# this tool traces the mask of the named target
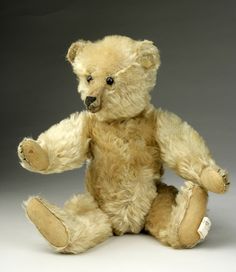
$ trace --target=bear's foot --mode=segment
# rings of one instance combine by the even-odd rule
[[[186,184],[177,194],[177,190],[174,187],[163,184],[158,185],[157,190],[157,196],[153,203],[146,220],[145,228],[155,237],[163,243],[174,248],[192,248],[206,237],[210,227],[210,221],[205,216],[208,196],[206,191],[199,186],[191,182],[186,182]]]
[[[74,254],[83,252],[92,247],[93,247],[102,242],[112,235],[112,228],[108,216],[103,211],[99,209],[97,203],[89,194],[84,195],[75,196],[70,200],[68,201],[63,209],[49,203],[39,197],[32,197],[25,203],[26,212],[29,218],[48,242],[52,245],[55,250],[62,253],[74,253]]]
[[[179,241],[180,247],[190,248],[194,246],[205,238],[208,232],[204,223],[205,222],[203,219],[205,215],[206,211],[207,199],[207,192],[199,186],[191,184],[189,188],[188,187],[189,192],[182,196],[179,203],[180,207],[176,207],[176,212],[179,213],[179,209],[181,209],[181,203],[183,200],[182,197],[187,197],[185,200],[187,205],[186,206],[185,211],[183,211],[184,215],[180,223],[179,228],[177,232],[178,239]],[[202,228],[202,233],[198,231]],[[180,214],[178,215],[181,217],[183,216]]]
[[[29,199],[26,204],[26,211],[29,218],[32,221],[39,231],[46,239],[52,246],[59,248],[63,248],[67,246],[69,242],[69,238],[68,231],[63,222],[59,219],[51,205],[48,204],[44,201],[38,197],[34,197]]]

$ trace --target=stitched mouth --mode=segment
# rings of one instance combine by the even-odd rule
[[[87,110],[93,113],[95,113],[99,111],[100,110],[100,106],[97,106],[91,105],[87,107]]]

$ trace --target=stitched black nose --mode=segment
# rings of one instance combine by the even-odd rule
[[[85,100],[85,104],[87,107],[91,104],[96,100],[96,97],[92,96],[87,96]]]

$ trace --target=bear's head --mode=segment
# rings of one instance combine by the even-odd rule
[[[156,73],[160,64],[159,52],[152,42],[147,40],[141,41],[136,41],[124,36],[108,36],[95,42],[80,40],[72,44],[69,49],[67,55],[67,59],[72,65],[73,69],[79,80],[78,91],[88,111],[94,114],[100,121],[110,121],[120,119],[124,119],[136,116],[144,110],[149,103],[150,99],[149,91],[155,86],[156,77]]]

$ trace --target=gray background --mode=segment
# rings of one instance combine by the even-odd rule
[[[0,50],[1,54],[0,69],[1,73],[0,114],[1,125],[0,142],[1,153],[0,192],[1,226],[0,237],[1,263],[5,271],[33,270],[40,271],[78,269],[82,271],[140,271],[145,269],[149,271],[180,271],[207,269],[235,271],[236,242],[235,193],[234,179],[236,175],[235,164],[236,115],[235,98],[236,1],[224,1],[153,1],[70,1],[62,0],[18,1],[1,1],[0,8],[1,21],[0,25],[1,35]],[[39,194],[60,205],[74,193],[83,190],[83,177],[84,169],[53,175],[45,176],[27,172],[19,166],[16,150],[19,141],[26,136],[36,137],[41,132],[73,112],[83,110],[83,105],[76,91],[76,81],[69,63],[65,63],[65,55],[70,43],[80,38],[94,40],[109,34],[122,34],[137,39],[152,39],[160,49],[162,63],[158,76],[157,88],[151,93],[154,105],[175,112],[197,129],[206,140],[214,157],[219,164],[229,170],[232,184],[230,191],[224,196],[210,194],[209,215],[213,222],[213,226],[206,242],[191,250],[175,250],[162,246],[151,237],[140,235],[130,235],[112,238],[105,243],[79,256],[65,256],[54,254],[36,231],[26,220],[21,205],[22,201],[32,194]],[[168,171],[164,181],[180,186],[182,181]]]

